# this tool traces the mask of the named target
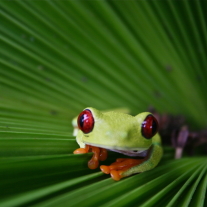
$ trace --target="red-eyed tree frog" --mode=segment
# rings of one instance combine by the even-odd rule
[[[110,174],[113,179],[117,181],[124,177],[150,170],[154,168],[159,162],[163,153],[160,136],[157,132],[158,130],[158,122],[152,114],[148,112],[144,112],[134,116],[123,113],[111,111],[109,112],[102,112],[94,108],[88,107],[81,112],[78,117],[73,119],[72,123],[75,129],[74,134],[77,134],[76,140],[80,147],[80,148],[74,151],[74,154],[88,153],[92,151],[94,154],[92,158],[88,163],[88,167],[91,169],[96,169],[99,165],[99,161],[104,161],[107,157],[107,150],[109,150],[124,154],[131,158],[120,158],[109,166],[101,165],[100,168],[103,173]]]

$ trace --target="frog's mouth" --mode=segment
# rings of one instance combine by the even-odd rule
[[[121,148],[114,148],[106,146],[96,144],[86,143],[84,144],[90,145],[92,146],[101,148],[109,150],[109,151],[113,151],[119,153],[132,157],[146,157],[148,152],[150,148],[151,147],[147,148],[142,148],[126,149],[128,150]]]
[[[143,151],[137,150],[118,150],[108,149],[108,150],[123,154],[131,157],[146,157],[147,155],[148,149]]]

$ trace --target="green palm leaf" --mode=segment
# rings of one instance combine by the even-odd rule
[[[71,120],[85,107],[90,106],[103,110],[122,107],[127,107],[134,114],[144,111],[150,106],[154,107],[160,112],[185,115],[190,126],[194,129],[200,129],[206,126],[207,106],[206,89],[207,46],[206,11],[207,5],[205,1],[175,1],[171,0],[163,1],[51,1],[10,1],[2,0],[0,4],[0,162],[0,206],[159,206],[205,206],[207,202],[206,196],[207,182],[207,160],[205,156],[186,157],[179,160],[172,160],[174,150],[166,147],[163,159],[157,168],[151,171],[130,177],[116,182],[98,170],[92,171],[87,168],[87,162],[92,154],[82,155],[73,155],[73,152],[78,146],[72,134]],[[117,157],[116,153],[110,153],[109,163]]]

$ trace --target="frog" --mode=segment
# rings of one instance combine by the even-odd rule
[[[81,154],[93,152],[93,155],[91,159],[88,163],[88,167],[91,169],[95,169],[99,167],[99,161],[103,161],[107,159],[108,151],[112,151],[126,155],[126,158],[119,158],[109,166],[105,165],[100,165],[100,170],[106,174],[110,174],[113,180],[118,181],[123,178],[136,174],[151,170],[157,166],[161,159],[163,154],[163,150],[160,137],[158,132],[159,126],[158,122],[151,112],[142,112],[134,116],[116,111],[111,111],[103,112],[91,107],[87,107],[78,116],[74,118],[72,122],[74,129],[74,135],[76,135],[76,140],[80,148],[77,149],[72,153],[77,154]]]

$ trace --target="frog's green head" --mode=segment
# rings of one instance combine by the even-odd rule
[[[116,151],[142,151],[146,150],[151,146],[152,142],[152,138],[157,132],[158,128],[158,124],[155,118],[151,114],[147,112],[141,113],[134,117],[130,115],[122,113],[116,112],[109,112],[103,113],[94,108],[88,107],[82,111],[78,117],[77,121],[79,129],[80,129],[77,135],[77,140],[80,146],[81,143],[108,149]]]

